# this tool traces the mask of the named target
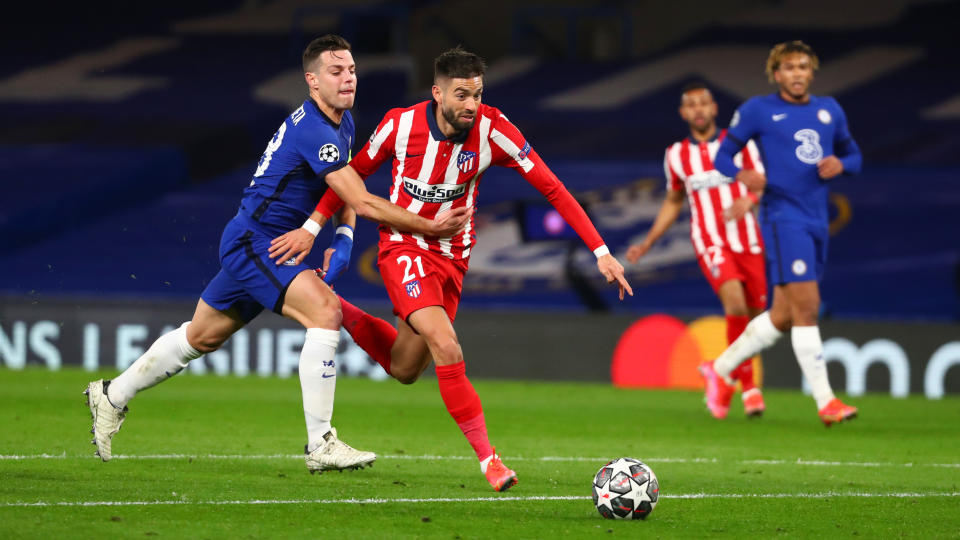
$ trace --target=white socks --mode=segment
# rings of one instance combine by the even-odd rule
[[[330,430],[336,383],[336,369],[334,358],[339,343],[340,331],[309,327],[306,331],[306,338],[301,353],[299,365],[299,373],[308,438],[307,452],[311,452],[323,442],[323,436]]]
[[[829,383],[825,360],[823,356],[823,347],[818,326],[808,326],[800,327],[794,326],[791,331],[792,346],[796,357],[804,376],[809,384],[819,411],[835,397]]]
[[[753,357],[758,353],[772,345],[783,335],[771,322],[769,312],[765,311],[750,321],[743,332],[714,362],[714,370],[724,378],[729,378],[729,374],[741,363],[745,360]]]
[[[185,367],[190,361],[203,355],[187,342],[186,329],[190,323],[186,322],[178,328],[158,338],[145,353],[118,376],[111,381],[108,390],[108,399],[117,409],[123,409],[137,392],[151,387],[175,375]]]

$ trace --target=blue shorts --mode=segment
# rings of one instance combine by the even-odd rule
[[[827,256],[828,231],[825,227],[793,222],[771,222],[761,224],[770,283],[777,285],[793,282],[818,281],[822,279]]]
[[[220,255],[221,269],[201,294],[201,298],[212,307],[220,311],[234,309],[245,322],[252,320],[266,307],[281,315],[286,289],[296,276],[304,271],[314,271],[307,264],[288,264],[276,265],[274,260],[269,258],[268,251],[272,237],[254,227],[246,216],[239,214],[225,226],[220,245]]]

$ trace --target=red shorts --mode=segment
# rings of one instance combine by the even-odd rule
[[[765,260],[763,254],[735,253],[724,247],[711,246],[698,259],[701,269],[714,291],[718,293],[721,285],[727,281],[734,279],[743,283],[746,302],[750,308],[765,309],[767,305],[767,281],[765,271]]]
[[[467,261],[449,259],[441,255],[408,244],[391,242],[387,247],[382,244],[378,256],[378,266],[388,294],[394,307],[393,313],[406,321],[413,312],[429,306],[442,306],[452,323],[455,319],[462,292],[463,279],[468,267]]]

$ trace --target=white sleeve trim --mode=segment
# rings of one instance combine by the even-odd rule
[[[603,256],[610,254],[609,248],[605,244],[593,250],[595,257],[599,259]]]
[[[375,158],[381,147],[384,142],[393,130],[393,120],[392,118],[377,132],[375,132],[373,138],[370,143],[367,152],[368,157],[371,159]]]
[[[511,140],[505,135],[495,129],[491,130],[490,139],[492,141],[505,152],[513,158],[517,162],[524,172],[528,172],[534,167],[534,163],[527,157],[520,158],[521,149]]]
[[[354,239],[354,234],[353,230],[350,226],[346,225],[341,225],[336,229],[335,234],[344,234],[352,240]]]

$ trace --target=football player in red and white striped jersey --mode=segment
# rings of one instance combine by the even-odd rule
[[[451,209],[475,207],[481,176],[491,164],[512,168],[546,197],[596,256],[598,269],[608,282],[618,284],[621,301],[625,292],[633,295],[620,263],[614,258],[583,209],[551,171],[519,131],[498,109],[481,103],[485,66],[481,57],[457,47],[436,58],[432,100],[389,111],[366,144],[347,167],[365,178],[387,161],[392,160],[390,201],[429,220]],[[450,237],[430,237],[380,226],[378,265],[398,319],[397,328],[386,321],[370,316],[341,298],[343,325],[358,345],[395,378],[406,384],[416,381],[433,358],[444,404],[477,454],[482,471],[495,490],[502,491],[516,484],[516,474],[504,465],[489,442],[480,400],[465,374],[462,351],[452,324],[461,296],[463,279],[476,238],[472,218],[461,232]],[[334,195],[325,195],[311,219],[322,223],[342,204]],[[306,235],[298,229],[276,239],[299,253],[310,249],[301,241]],[[277,263],[291,256],[289,250]],[[362,217],[364,208],[355,208]]]
[[[627,249],[627,260],[635,264],[676,220],[682,209],[684,192],[689,202],[691,219],[691,240],[703,273],[722,303],[727,323],[727,342],[732,343],[743,331],[750,319],[765,310],[767,289],[762,238],[756,219],[751,211],[758,201],[758,194],[749,192],[745,185],[721,174],[712,166],[715,155],[727,132],[716,127],[717,105],[704,83],[691,83],[683,88],[679,113],[690,129],[690,136],[668,147],[665,154],[664,167],[667,180],[667,195],[653,225],[642,242]],[[740,381],[745,410],[748,416],[760,416],[764,409],[763,399],[755,380],[754,360],[748,359],[737,368],[734,378]],[[742,152],[735,157],[738,166],[763,173],[764,169],[755,142],[749,141]],[[716,418],[725,418],[734,389],[723,386],[721,399],[710,411]]]

